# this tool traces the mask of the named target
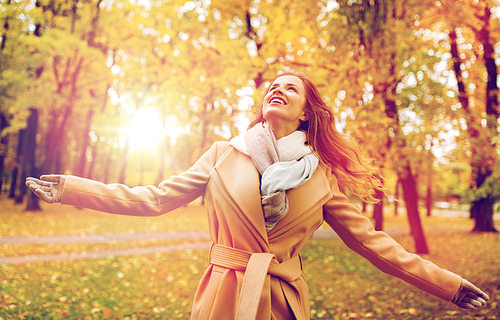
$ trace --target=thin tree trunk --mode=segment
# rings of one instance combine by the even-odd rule
[[[110,172],[112,160],[112,155],[113,149],[114,148],[110,147],[109,151],[106,155],[106,160],[105,162],[103,182],[106,184],[109,183],[110,179]]]
[[[395,191],[394,211],[394,215],[397,216],[398,216],[399,202],[398,204],[399,196],[400,183],[399,178],[396,182]]]
[[[376,190],[375,193],[374,197],[379,200],[379,202],[374,204],[373,207],[373,220],[375,221],[374,226],[376,231],[382,231],[383,229],[383,224],[384,216],[383,218],[384,198],[384,194],[381,190]],[[382,177],[378,176],[377,178],[383,183],[383,181]]]
[[[427,171],[427,185],[426,204],[426,208],[427,212],[426,214],[429,218],[432,214],[433,199],[432,194],[432,179],[433,171],[432,162],[433,161],[429,160],[429,165]]]
[[[127,138],[125,145],[124,151],[123,152],[122,163],[120,167],[119,177],[118,179],[118,183],[123,184],[125,184],[126,175],[126,171],[130,146],[128,139]]]
[[[428,254],[429,252],[424,232],[422,227],[419,213],[418,208],[418,195],[416,187],[416,182],[415,180],[409,164],[407,164],[405,168],[404,172],[400,173],[399,178],[401,182],[403,190],[404,198],[406,203],[407,215],[411,231],[411,234],[415,241],[416,253],[421,254]]]
[[[98,156],[97,153],[97,145],[92,145],[91,148],[92,155],[92,159],[89,165],[88,170],[85,175],[84,177],[88,179],[92,179],[93,173],[94,167],[95,169],[96,157]]]
[[[140,155],[140,177],[138,186],[139,185],[143,185],[143,183],[145,167],[144,150]]]
[[[28,176],[38,176],[36,165],[35,151],[36,149],[36,137],[38,125],[38,110],[31,107],[24,142],[22,179],[21,184],[26,189],[24,182]],[[32,192],[29,192],[27,198],[26,207],[25,211],[40,211],[41,209],[39,205],[38,197]]]
[[[8,143],[8,135],[6,135],[0,138],[0,194],[2,193],[3,189],[3,181],[4,183],[3,174],[5,169],[5,165],[4,164],[7,151]],[[0,134],[2,133],[3,129],[7,127],[8,123],[7,124],[7,119],[4,113],[0,111]]]
[[[83,177],[84,177],[87,160],[87,149],[89,145],[89,135],[93,113],[92,109],[88,111],[85,127],[82,132],[80,143],[79,159],[78,164],[75,171],[76,175]]]
[[[430,183],[429,182],[427,186],[426,203],[426,216],[430,217],[431,215],[432,217],[433,196],[432,198],[432,188]]]
[[[26,129],[21,129],[18,134],[18,140],[16,160],[16,166],[13,172],[13,178],[11,182],[11,192],[9,197],[14,198],[16,204],[22,203],[23,199],[22,186],[18,186],[18,181],[19,175],[21,168],[22,163],[23,143]]]
[[[13,199],[17,198],[16,197],[17,182],[18,174],[19,170],[17,164],[16,167],[12,170],[10,187],[9,196],[9,198]]]
[[[383,196],[384,198],[383,192],[379,191],[378,189],[375,193],[375,198],[380,199],[380,201],[379,202],[374,204],[373,207],[373,218],[375,222],[374,224],[375,230],[380,231],[384,230],[383,229],[383,219],[384,221],[383,214],[383,203],[384,205]]]
[[[423,231],[420,219],[418,205],[418,196],[415,177],[414,178],[409,160],[406,160],[406,165],[398,170],[398,177],[401,182],[407,211],[407,215],[411,231],[411,234],[414,239],[417,254],[428,254],[429,252],[426,241],[425,235]],[[403,147],[407,143],[401,135],[401,128],[399,124],[399,117],[395,98],[397,95],[395,83],[388,85],[383,92],[385,105],[385,112],[388,118],[392,120],[395,137],[388,141],[388,146],[391,148],[398,148]],[[392,62],[389,70],[392,78],[396,79],[395,68]],[[395,53],[393,53],[392,60],[393,62],[395,59]]]

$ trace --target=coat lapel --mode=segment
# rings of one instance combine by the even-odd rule
[[[273,238],[300,224],[311,215],[307,213],[314,211],[319,207],[323,206],[331,197],[331,190],[324,167],[319,165],[317,169],[309,181],[298,187],[287,191],[287,195],[289,202],[289,211],[285,217],[277,223],[275,227],[269,232],[269,237]]]
[[[233,200],[247,220],[251,223],[261,236],[267,241],[267,234],[265,230],[264,217],[261,204],[259,174],[254,165],[251,158],[232,148],[226,155],[223,160],[218,162],[215,168],[225,187],[229,195]],[[291,227],[305,219],[304,213],[314,207],[321,206],[330,198],[331,190],[326,175],[325,168],[320,165],[309,181],[297,188],[287,191],[290,207],[288,214],[280,221],[270,233],[274,233],[286,226]]]
[[[223,159],[216,164],[215,169],[219,176],[228,194],[238,207],[243,216],[242,219],[246,219],[254,228],[265,241],[267,244],[267,236],[265,228],[264,216],[261,204],[260,187],[259,174],[250,158],[243,154],[233,148],[226,155]]]

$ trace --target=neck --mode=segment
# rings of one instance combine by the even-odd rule
[[[273,132],[275,136],[276,140],[278,140],[292,133],[298,129],[298,126],[290,125],[282,125],[278,122],[269,122],[268,120],[268,124]]]

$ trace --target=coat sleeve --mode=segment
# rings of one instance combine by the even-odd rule
[[[332,197],[324,206],[324,219],[333,229],[348,247],[368,260],[375,266],[383,272],[399,278],[424,291],[447,301],[451,301],[461,284],[461,277],[451,272],[438,267],[433,263],[407,251],[387,234],[383,232],[375,231],[369,219],[362,215],[358,207],[350,202],[344,194],[339,190],[336,178],[332,176],[330,180]]]
[[[210,178],[211,173],[215,165],[216,161],[229,145],[225,143],[215,143],[190,169],[180,175],[172,176],[167,180],[160,183],[158,187],[152,186],[141,186],[130,188],[122,184],[105,184],[91,180],[68,175],[65,183],[61,203],[110,213],[137,216],[156,216],[166,213],[184,205],[196,199],[205,192],[205,187]]]

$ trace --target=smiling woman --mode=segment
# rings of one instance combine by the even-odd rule
[[[126,129],[126,134],[130,144],[130,149],[132,152],[136,151],[153,150],[156,144],[167,134],[161,119],[154,108],[139,108],[135,113],[130,124]]]

